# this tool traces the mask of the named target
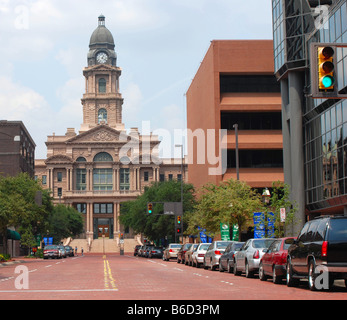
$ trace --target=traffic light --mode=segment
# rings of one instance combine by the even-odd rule
[[[346,50],[347,46],[345,43],[324,43],[312,42],[310,45],[310,77],[311,83],[309,84],[311,88],[311,93],[306,96],[318,99],[347,99],[347,90],[342,80],[343,78],[343,71],[342,64],[337,65],[337,57],[342,54],[342,50]]]
[[[318,63],[318,83],[319,91],[324,92],[334,92],[335,79],[334,68],[335,70],[334,61],[334,57],[335,51],[333,47],[329,46],[323,46],[317,47]]]
[[[181,216],[177,216],[177,225],[179,225],[180,227],[181,223]]]
[[[122,232],[120,235],[120,239],[123,240],[124,238],[124,234]]]
[[[177,235],[181,235],[182,233],[182,228],[181,227],[177,227],[176,229],[176,233]]]
[[[153,204],[151,203],[147,203],[147,214],[152,214],[153,210]]]

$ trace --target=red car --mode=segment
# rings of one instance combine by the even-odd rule
[[[267,280],[268,276],[272,277],[273,283],[280,283],[286,275],[286,271],[287,255],[289,246],[293,243],[293,237],[287,237],[285,238],[276,239],[270,246],[266,252],[261,259],[259,266],[259,279],[263,281]]]

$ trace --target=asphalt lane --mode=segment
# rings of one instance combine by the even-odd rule
[[[258,279],[247,279],[243,276],[235,276],[231,274],[195,268],[176,263],[176,261],[163,262],[162,260],[140,258],[127,254],[123,256],[108,254],[104,256],[95,256],[89,255],[57,260],[36,260],[20,264],[0,267],[0,300],[111,300],[146,301],[153,300],[186,301],[251,300],[347,300],[347,290],[342,286],[336,286],[328,292],[310,292],[304,282],[299,288],[288,288],[285,284],[275,285],[269,280],[264,283]]]

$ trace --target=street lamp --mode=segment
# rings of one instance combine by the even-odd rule
[[[237,180],[239,180],[239,156],[238,139],[238,124],[234,124],[233,127],[235,130],[235,145],[236,161],[236,166]]]
[[[182,213],[183,215],[183,145],[181,144],[175,144],[175,147],[180,148],[181,148],[181,199]],[[176,235],[178,233],[176,229],[175,236],[175,242],[177,242]],[[179,234],[181,232],[181,228],[180,230]],[[183,227],[182,228],[183,230]]]
[[[271,197],[270,191],[267,189],[269,188],[265,188],[262,194],[262,197],[265,204],[269,204],[270,200],[270,195]]]

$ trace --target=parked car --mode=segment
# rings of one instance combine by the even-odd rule
[[[162,258],[163,254],[163,249],[162,247],[154,246],[149,252],[149,258]]]
[[[259,268],[259,276],[260,280],[265,281],[268,277],[272,277],[273,283],[280,283],[286,275],[286,269],[288,250],[289,247],[292,243],[295,238],[291,237],[287,237],[285,238],[277,239],[270,245],[268,249],[263,256],[260,261]]]
[[[178,252],[177,255],[177,263],[185,263],[185,254],[189,249],[192,245],[192,243],[188,243],[184,244]]]
[[[66,251],[64,246],[63,245],[59,245],[56,247],[58,247],[61,253],[61,257],[66,258],[67,254],[66,256]]]
[[[61,252],[59,249],[60,248],[56,245],[46,245],[43,251],[43,255],[44,259],[54,258],[57,259],[62,257]]]
[[[302,229],[298,237],[288,249],[287,264],[287,273],[286,280],[289,287],[294,286],[298,283],[299,279],[304,278],[308,279],[309,290],[328,289],[332,286],[335,279],[344,279],[346,286],[347,284],[347,216],[323,216],[307,222]],[[319,287],[316,282],[316,279],[319,274],[320,282]]]
[[[186,251],[184,261],[185,261],[185,265],[193,266],[192,265],[192,254],[198,246],[198,244],[194,244]]]
[[[234,272],[233,271],[235,258],[235,253],[240,250],[244,242],[232,242],[226,247],[225,251],[221,257],[220,256],[219,266],[219,270],[220,272],[227,271],[230,273]]]
[[[149,257],[150,250],[151,252],[154,247],[154,245],[150,245],[145,248],[143,256],[146,258],[150,258]]]
[[[171,243],[164,251],[162,260],[163,259],[165,261],[169,261],[170,259],[177,258],[178,251],[179,251],[182,246],[181,244],[175,243]]]
[[[211,268],[212,271],[219,267],[219,260],[226,248],[231,242],[232,241],[213,241],[206,252],[204,258],[204,268],[206,269]]]
[[[198,268],[203,264],[205,254],[211,243],[200,243],[196,250],[192,253],[192,264],[193,268],[194,266]]]
[[[142,256],[142,252],[145,247],[143,244],[142,246],[140,246],[137,253],[138,257],[141,257]]]
[[[72,247],[70,246],[65,246],[66,256],[71,257],[75,256],[74,255],[74,251]]]
[[[136,245],[134,249],[134,256],[138,255],[138,250],[140,249],[141,245]]]
[[[242,248],[235,254],[234,271],[234,275],[240,275],[243,271],[248,279],[258,272],[260,260],[269,247],[275,239],[267,238],[261,239],[250,239],[243,244]]]

